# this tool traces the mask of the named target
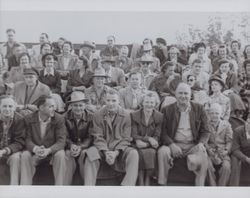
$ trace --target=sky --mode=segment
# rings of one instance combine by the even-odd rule
[[[38,42],[40,33],[44,32],[48,33],[51,41],[55,41],[60,37],[64,37],[74,43],[81,43],[85,40],[93,41],[99,44],[105,43],[107,35],[114,35],[116,38],[116,43],[123,44],[128,44],[136,42],[141,43],[144,38],[150,38],[154,40],[158,37],[163,37],[170,43],[175,43],[176,32],[182,30],[185,25],[190,24],[200,28],[205,28],[208,22],[209,16],[220,15],[232,15],[229,13],[201,12],[129,12],[91,11],[92,12],[84,11],[1,11],[0,16],[0,41],[2,42],[6,40],[5,30],[8,28],[14,28],[16,31],[17,40],[21,42]],[[233,13],[234,15],[236,15],[241,13]]]
[[[177,42],[175,40],[177,32],[182,32],[186,30],[188,24],[192,24],[196,28],[205,29],[211,16],[227,16],[232,19],[241,15],[241,12],[246,12],[250,14],[250,0],[182,0],[118,0],[66,0],[0,0],[0,42],[6,41],[6,36],[5,32],[7,28],[15,28],[17,40],[21,42],[38,42],[40,33],[44,32],[48,33],[51,41],[55,41],[60,37],[64,37],[74,43],[81,43],[85,40],[93,41],[99,44],[105,44],[107,35],[115,35],[117,44],[141,43],[143,39],[149,37],[154,41],[158,37],[162,37],[166,39],[169,45]],[[227,20],[223,24],[227,29],[230,25]]]

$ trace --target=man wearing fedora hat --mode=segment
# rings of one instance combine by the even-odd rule
[[[65,117],[65,121],[68,134],[66,145],[66,154],[67,158],[66,159],[67,165],[66,180],[68,185],[70,185],[77,166],[76,165],[77,162],[79,165],[80,173],[83,179],[84,177],[84,162],[85,158],[86,150],[92,142],[91,134],[90,134],[93,127],[93,122],[92,124],[93,115],[86,108],[87,103],[88,99],[86,98],[84,93],[80,91],[74,91],[71,95],[70,99],[68,103],[72,108],[66,113]]]
[[[140,58],[139,63],[140,67],[139,65],[139,70],[142,72],[143,76],[143,86],[147,89],[148,89],[152,81],[157,75],[158,74],[154,72],[153,66],[154,60],[152,56],[148,54],[144,55]]]
[[[89,105],[92,106],[90,105],[94,106],[94,109],[100,109],[105,103],[105,97],[108,90],[111,89],[109,86],[105,85],[105,83],[107,76],[104,69],[101,67],[97,67],[94,72],[93,79],[93,85],[86,89],[85,90],[86,97],[89,99]]]
[[[196,176],[195,181],[195,185],[202,186],[205,184],[206,174],[208,165],[206,149],[205,150],[204,144],[207,143],[210,133],[208,126],[208,122],[207,118],[206,113],[202,105],[196,103],[190,102],[191,96],[191,88],[185,83],[180,83],[177,87],[175,93],[177,102],[167,106],[162,110],[163,114],[163,122],[161,139],[162,145],[158,151],[158,183],[161,185],[167,185],[168,173],[171,167],[173,167],[175,158],[181,158],[186,157],[187,161],[187,165],[189,170],[194,172]]]
[[[126,86],[125,75],[123,70],[117,67],[115,67],[112,65],[116,62],[115,61],[114,57],[110,56],[106,56],[108,57],[103,57],[102,61],[101,59],[102,66],[104,69],[107,76],[106,82],[109,86],[114,87],[120,86],[124,87]]]
[[[96,48],[96,46],[94,42],[86,41],[84,41],[82,45],[80,47],[79,57],[83,57],[87,59],[88,61],[88,66],[90,66],[92,62],[95,48]]]
[[[85,163],[84,176],[85,185],[95,185],[97,175],[101,162],[105,162],[109,165],[115,170],[121,172],[125,172],[125,175],[121,184],[126,186],[135,185],[137,180],[139,159],[137,151],[131,147],[130,147],[132,139],[131,134],[131,121],[129,113],[125,110],[119,105],[119,94],[114,90],[109,90],[106,95],[105,99],[107,104],[93,115],[93,130],[92,135],[94,139],[93,144],[95,145],[89,148],[87,152],[87,157]]]
[[[46,85],[38,81],[38,73],[36,69],[32,68],[27,68],[23,69],[24,81],[17,82],[14,87],[14,97],[17,103],[17,109],[20,113],[25,115],[35,111],[37,110],[37,108],[35,104],[38,98],[42,95],[49,95],[50,93],[50,88]]]

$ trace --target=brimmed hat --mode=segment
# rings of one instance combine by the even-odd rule
[[[66,103],[70,104],[76,102],[81,102],[79,101],[88,102],[88,100],[83,92],[79,91],[75,91],[71,93],[70,98],[70,100]]]
[[[161,44],[166,45],[167,44],[165,39],[161,38],[157,38],[156,41],[156,43],[163,43]]]
[[[106,56],[102,58],[101,62],[104,63],[102,62],[107,62],[114,63],[115,61],[115,59],[111,56]]]
[[[152,56],[148,55],[143,55],[140,59],[139,61],[142,62],[146,62],[153,63],[154,61]]]
[[[97,67],[94,72],[93,78],[94,77],[107,77],[105,70],[101,67]]]
[[[216,81],[220,83],[224,89],[225,85],[225,84],[223,80],[221,79],[223,78],[218,77],[220,76],[214,75],[212,76],[211,76],[209,80],[209,84],[211,84],[212,81]]]
[[[38,77],[39,74],[37,70],[33,68],[25,68],[23,71],[23,75],[37,75]]]
[[[92,48],[90,49],[95,49],[96,47],[95,43],[93,42],[88,41],[84,41],[82,45],[81,43],[80,49],[81,48],[85,46]]]
[[[227,63],[231,64],[231,62],[227,59],[221,59],[218,63],[218,64],[220,68],[221,64]]]

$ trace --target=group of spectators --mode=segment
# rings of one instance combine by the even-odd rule
[[[250,45],[243,46],[235,39],[228,45],[220,43],[206,44],[202,42],[196,43],[192,46],[168,45],[164,38],[156,38],[156,46],[151,39],[145,38],[141,44],[116,46],[114,36],[108,36],[106,46],[100,50],[93,41],[84,41],[78,49],[67,39],[59,38],[57,42],[50,42],[48,33],[41,33],[39,43],[29,48],[15,39],[15,29],[6,29],[7,41],[0,46],[0,163],[10,165],[10,184],[19,185],[31,185],[38,164],[46,159],[52,165],[56,185],[70,185],[75,172],[78,167],[85,185],[95,185],[101,163],[106,163],[116,171],[126,173],[120,185],[151,185],[152,178],[156,178],[159,185],[167,185],[169,171],[175,164],[175,158],[186,158],[188,170],[195,173],[195,185],[239,185],[241,173],[241,165],[245,164],[250,169]]]

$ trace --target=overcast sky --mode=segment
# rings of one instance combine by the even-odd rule
[[[222,16],[229,16],[232,18],[236,15],[240,15],[239,9],[246,8],[247,3],[234,5],[232,0],[223,0],[212,2],[216,0],[204,1],[193,0],[185,1],[177,0],[173,1],[165,0],[156,0],[152,1],[146,0],[127,0],[128,4],[124,4],[125,1],[111,0],[104,2],[111,2],[110,4],[102,3],[104,1],[96,0],[87,1],[73,0],[71,1],[61,0],[0,0],[0,41],[6,41],[6,37],[5,32],[7,28],[13,28],[16,30],[17,40],[21,42],[38,42],[40,33],[44,32],[48,33],[51,41],[55,41],[60,37],[64,37],[74,43],[80,43],[86,40],[93,41],[100,44],[105,43],[107,35],[115,35],[118,44],[127,44],[135,42],[141,43],[144,38],[148,37],[154,40],[158,37],[165,37],[169,44],[175,43],[176,32],[184,30],[187,24],[192,24],[196,27],[203,29],[207,27],[209,16],[217,15]],[[246,0],[238,0],[239,3]],[[32,11],[22,11],[24,10],[34,10]],[[116,10],[113,12],[108,10]],[[133,10],[129,12],[125,10]],[[220,11],[219,13],[213,11]]]

